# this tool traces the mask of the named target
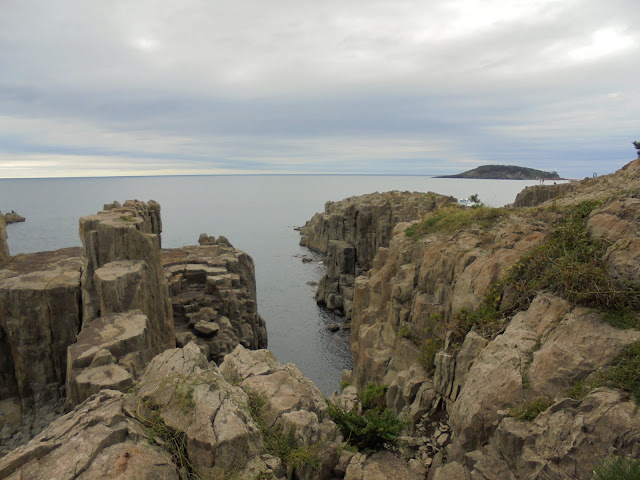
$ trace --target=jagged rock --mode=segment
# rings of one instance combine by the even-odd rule
[[[640,198],[621,198],[608,203],[593,211],[588,223],[588,229],[591,236],[598,239],[603,239],[611,244],[604,259],[608,264],[610,273],[615,277],[633,282],[640,283]]]
[[[353,310],[351,344],[354,367],[354,382],[361,390],[368,382],[387,383],[419,361],[421,353],[417,345],[428,337],[426,333],[444,335],[445,326],[452,321],[454,315],[464,307],[472,311],[479,306],[488,288],[524,253],[540,243],[546,234],[544,225],[526,218],[514,216],[488,230],[463,231],[454,235],[429,235],[416,242],[403,235],[408,224],[397,224],[388,249],[381,249],[368,275],[356,278]],[[412,340],[399,334],[400,328],[405,328]]]
[[[484,448],[466,454],[462,463],[471,478],[485,478],[489,480],[500,480],[507,478],[530,480],[541,478],[588,480],[592,478],[593,468],[599,461],[611,455],[627,456],[636,455],[640,445],[640,418],[635,404],[622,398],[621,393],[599,388],[580,401],[565,398],[559,400],[532,422],[524,423],[509,417],[503,419]]]
[[[331,310],[335,310],[351,319],[354,278],[372,267],[375,256],[379,248],[388,246],[394,226],[400,222],[417,219],[441,205],[457,201],[453,198],[431,193],[395,192],[377,193],[348,198],[339,202],[326,202],[324,213],[318,213],[300,229],[302,237],[300,244],[322,253],[327,253],[328,272],[319,283],[316,295],[316,300]]]
[[[217,243],[215,238],[214,236],[210,236],[205,233],[201,233],[198,240],[199,245],[203,246],[204,245],[214,245]]]
[[[391,478],[414,480],[424,479],[424,475],[410,470],[405,461],[389,452],[383,451],[367,457],[361,454],[356,454],[347,468],[345,473],[344,480],[387,480]]]
[[[478,357],[471,368],[459,397],[452,410],[450,420],[454,436],[450,457],[459,461],[464,453],[475,449],[484,444],[495,429],[495,423],[500,417],[499,411],[538,397],[563,395],[575,381],[583,379],[590,373],[604,366],[629,343],[640,340],[640,332],[617,329],[603,322],[597,313],[585,308],[570,309],[566,301],[550,296],[539,296],[532,303],[529,309],[516,315],[503,334],[491,341]],[[525,386],[524,377],[530,384]],[[536,349],[541,342],[540,350]]]
[[[177,333],[184,333],[195,327],[200,322],[207,325],[212,322],[219,326],[218,334],[208,328],[206,334],[200,331],[196,340],[208,353],[208,358],[220,363],[225,354],[230,352],[239,344],[252,349],[267,347],[267,335],[264,321],[257,311],[254,265],[251,257],[240,251],[235,249],[228,243],[218,241],[217,245],[162,250],[162,259],[172,301],[174,324]]]
[[[200,336],[207,337],[211,337],[217,334],[220,330],[220,326],[214,322],[200,321],[195,324],[194,329]]]
[[[27,445],[16,449],[0,459],[0,477],[17,480],[22,478],[39,479],[149,478],[172,479],[183,478],[188,473],[177,463],[179,456],[198,478],[221,478],[232,473],[237,480],[251,480],[264,477],[285,480],[285,469],[280,459],[266,453],[260,430],[249,409],[249,399],[243,389],[227,382],[213,362],[208,362],[194,342],[183,348],[166,350],[150,362],[138,385],[127,394],[111,390],[103,390],[87,399],[71,412],[55,421]],[[269,351],[248,352],[238,345],[232,370],[234,375],[246,375],[245,381],[258,390],[263,380],[271,390],[273,377],[258,374],[272,371],[278,379],[283,374],[289,378],[279,383],[279,398],[268,398],[269,411],[274,416],[264,415],[275,424],[295,428],[295,440],[299,446],[315,446],[319,462],[315,469],[308,465],[289,468],[288,478],[327,480],[334,477],[333,467],[338,463],[337,444],[330,440],[336,428],[326,417],[326,405],[319,391],[291,365],[281,366]],[[173,459],[163,448],[176,444],[181,450]],[[93,359],[106,356],[96,354]]]
[[[26,218],[22,216],[12,210],[12,211],[5,214],[4,213],[4,218],[7,224],[25,222]],[[1,216],[1,211],[0,214]]]
[[[148,445],[144,426],[125,412],[125,394],[115,391],[105,390],[88,400],[73,411],[55,421],[28,444],[14,450],[0,459],[0,478],[15,480],[26,478],[33,480],[66,479],[122,478],[146,478],[177,479],[176,471],[170,456],[165,452]],[[142,470],[146,476],[138,476]]]
[[[150,335],[150,320],[137,309],[126,313],[105,315],[96,319],[81,330],[75,343],[68,348],[68,356],[66,389],[67,393],[67,404],[70,408],[80,403],[93,394],[105,389],[126,391],[132,387],[147,365],[159,350],[159,346],[152,344],[153,340]]]
[[[9,437],[21,428],[28,432],[32,430],[33,422],[46,417],[51,405],[56,403],[64,396],[63,387],[65,382],[67,346],[75,341],[81,323],[80,300],[80,271],[82,264],[79,248],[72,248],[50,252],[16,255],[10,264],[0,270],[0,398],[3,419],[0,419],[0,438],[4,444]]]
[[[268,427],[282,428],[284,432],[293,429],[297,444],[315,448],[321,465],[315,469],[309,464],[296,469],[296,478],[307,479],[328,479],[339,460],[338,446],[341,442],[341,437],[336,426],[330,418],[327,405],[322,394],[312,382],[301,374],[297,367],[291,364],[280,365],[269,350],[250,351],[239,345],[232,353],[226,356],[219,369],[229,382],[238,384],[250,394],[264,399],[264,405],[260,411]]]
[[[238,471],[238,478],[247,478],[243,474],[252,459],[264,453],[259,429],[253,420],[247,406],[249,400],[243,390],[226,382],[214,364],[209,363],[193,342],[181,349],[167,350],[152,361],[138,387],[138,397],[149,403],[170,430],[184,432],[187,444],[186,449],[189,459],[201,476],[214,478],[227,472]]]

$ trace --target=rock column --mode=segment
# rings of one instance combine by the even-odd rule
[[[175,334],[167,284],[159,254],[161,225],[159,204],[155,202],[126,201],[122,206],[117,203],[106,205],[104,211],[80,219],[80,235],[83,245],[84,266],[81,281],[83,318],[82,329],[75,344],[69,348],[67,359],[67,406],[72,406],[104,388],[125,390],[131,387],[153,357],[164,350],[175,346]]]
[[[0,267],[8,263],[10,258],[7,240],[6,229],[6,222],[4,217],[0,211]]]

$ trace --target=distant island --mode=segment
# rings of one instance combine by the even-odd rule
[[[459,178],[482,179],[500,179],[523,180],[561,179],[557,172],[553,171],[551,172],[543,171],[525,167],[504,165],[485,165],[459,174],[438,176],[434,178]]]

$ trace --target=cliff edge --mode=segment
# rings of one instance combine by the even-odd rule
[[[614,174],[567,185],[536,187],[535,199],[525,201],[533,207],[464,209],[445,205],[419,219],[395,225],[388,246],[379,248],[370,269],[354,280],[351,342],[354,370],[345,374],[343,384],[351,383],[360,394],[375,384],[384,389],[386,405],[411,423],[414,432],[423,432],[420,440],[409,440],[405,453],[429,470],[429,479],[591,479],[594,468],[613,457],[640,456],[640,420],[636,404],[640,396],[631,379],[638,377],[637,354],[640,349],[640,239],[640,161],[632,162]],[[350,386],[343,395],[353,395]]]

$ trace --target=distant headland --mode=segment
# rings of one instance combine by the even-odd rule
[[[485,165],[459,174],[438,176],[434,178],[459,178],[482,179],[499,179],[522,180],[544,180],[548,179],[557,180],[562,179],[556,171],[549,172],[525,167],[505,165]]]

